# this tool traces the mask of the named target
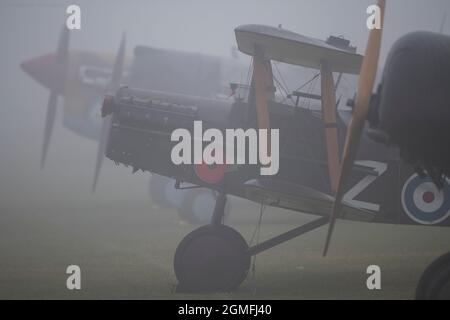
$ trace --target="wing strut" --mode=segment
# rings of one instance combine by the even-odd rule
[[[271,61],[265,58],[263,50],[259,47],[255,45],[253,60],[253,71],[252,82],[254,89],[254,99],[256,108],[257,122],[258,128],[261,129],[267,130],[267,152],[270,153],[271,147],[270,120],[268,107],[269,99],[273,99],[274,95],[273,76],[271,65]]]
[[[336,192],[337,188],[340,165],[339,157],[340,157],[339,149],[338,134],[336,118],[336,101],[335,86],[331,66],[327,61],[323,60],[321,64],[321,91],[322,101],[323,119],[325,126],[325,134],[327,150],[328,166],[331,190],[333,194]]]
[[[253,79],[252,79],[254,87],[255,101],[257,117],[257,123],[259,129],[270,129],[270,124],[268,106],[269,91],[268,91],[270,83],[269,79],[273,80],[271,72],[271,68],[267,68],[271,65],[269,60],[264,58],[262,49],[257,46],[255,48],[253,59]]]

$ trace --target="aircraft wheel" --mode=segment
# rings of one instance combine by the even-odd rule
[[[237,288],[246,277],[250,266],[250,256],[247,252],[248,246],[244,238],[235,230],[225,225],[213,226],[208,225],[199,228],[188,234],[181,242],[177,248],[174,259],[174,268],[176,276],[179,282],[179,290],[186,292],[228,292]]]
[[[193,225],[206,224],[211,221],[215,205],[216,199],[216,195],[209,190],[205,189],[192,189],[190,190],[186,190],[186,193],[180,208],[178,208],[178,213],[181,219]],[[230,201],[227,201],[224,213],[225,217],[229,215],[230,211]]]
[[[434,261],[425,271],[422,275],[417,288],[416,293],[416,299],[421,300],[450,300],[450,251]]]

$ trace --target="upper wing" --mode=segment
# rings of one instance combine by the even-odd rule
[[[353,74],[358,74],[360,70],[362,62],[362,56],[351,51],[347,50],[331,45],[324,41],[304,36],[284,29],[261,25],[243,25],[235,29],[236,38],[239,50],[252,56],[254,55],[255,45],[263,48],[265,59],[268,59],[316,69],[320,69],[322,59],[328,61],[332,66],[334,72]]]

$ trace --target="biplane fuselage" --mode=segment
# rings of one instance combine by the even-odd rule
[[[255,55],[253,78],[247,100],[237,98],[233,101],[174,94],[158,91],[122,88],[104,109],[113,115],[113,124],[106,156],[116,162],[131,166],[135,170],[145,170],[176,179],[182,189],[183,182],[275,206],[317,215],[328,216],[331,209],[335,189],[333,175],[338,167],[347,127],[344,121],[345,112],[337,113],[333,73],[358,73],[362,58],[352,50],[345,50],[329,44],[278,29],[262,26],[244,26],[235,29],[240,51],[252,54],[255,42],[263,48],[265,57],[261,61],[263,88],[271,88],[258,97],[256,59]],[[440,192],[429,179],[417,176],[412,169],[401,161],[396,149],[377,143],[365,137],[344,195],[342,219],[390,223],[450,226],[450,188],[448,181]],[[173,131],[179,128],[184,128],[192,132],[194,121],[203,121],[203,128],[216,128],[223,132],[227,129],[256,129],[268,126],[273,129],[279,129],[279,144],[280,148],[279,171],[274,177],[261,176],[259,165],[238,165],[174,164],[171,158],[171,152],[175,144],[170,138]],[[289,104],[276,102],[272,89],[270,59],[321,69],[322,77],[322,110],[316,111]],[[266,119],[260,119],[257,110],[263,101],[266,105],[267,111]],[[335,167],[329,164],[335,162]]]
[[[181,183],[180,188],[184,188],[182,182],[192,184],[271,205],[307,213],[325,216],[329,214],[332,197],[327,161],[326,134],[321,114],[315,111],[273,102],[269,104],[271,127],[280,130],[280,157],[279,172],[274,176],[261,176],[259,165],[177,165],[172,162],[171,152],[176,143],[171,140],[171,132],[180,126],[192,131],[194,120],[202,120],[205,128],[256,128],[254,115],[246,119],[246,114],[252,114],[251,105],[242,101],[226,104],[222,102],[199,100],[193,112],[194,100],[187,106],[173,104],[158,105],[157,101],[150,102],[145,100],[145,95],[171,101],[171,94],[144,92],[122,87],[115,99],[114,123],[106,156],[116,162],[122,163],[136,170],[149,171],[176,179]],[[439,216],[436,221],[425,219],[427,209],[435,205],[434,201],[440,201],[441,194],[428,179],[419,179],[412,169],[402,163],[396,151],[365,137],[344,198],[345,206],[344,219],[385,223],[449,225],[449,221]],[[339,145],[343,145],[346,128],[344,121],[338,116]],[[447,187],[443,192],[448,197]],[[130,101],[131,96],[135,104]]]

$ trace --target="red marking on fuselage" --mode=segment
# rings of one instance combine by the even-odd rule
[[[425,191],[427,192],[424,192],[423,197],[423,201],[428,204],[433,202],[435,200],[435,196],[434,196],[433,192],[429,191]]]
[[[217,184],[222,181],[224,177],[226,168],[225,164],[208,165],[204,163],[203,164],[199,164],[194,166],[194,170],[199,179],[206,183],[211,184]]]

